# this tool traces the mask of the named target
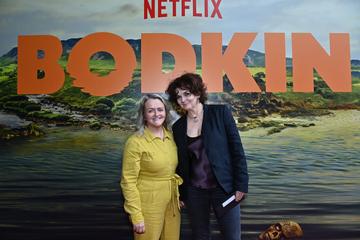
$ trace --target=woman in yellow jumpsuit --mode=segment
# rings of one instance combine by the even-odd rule
[[[180,228],[179,196],[178,187],[182,182],[182,179],[174,173],[178,163],[176,146],[171,132],[169,132],[167,127],[169,116],[168,108],[163,98],[155,94],[148,94],[143,97],[139,106],[138,119],[138,132],[132,135],[126,142],[123,155],[122,168],[121,186],[123,194],[125,200],[124,205],[125,211],[129,214],[133,227],[135,239],[148,240],[156,240],[160,239],[169,240],[179,240]]]

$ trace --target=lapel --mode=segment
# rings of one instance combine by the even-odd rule
[[[209,127],[208,123],[209,111],[209,106],[206,104],[204,104],[203,107],[203,119],[201,133],[202,138],[205,148],[205,150],[208,142]]]
[[[187,122],[186,115],[185,115],[181,117],[179,121],[180,121],[179,124],[181,126],[179,126],[180,146],[181,146],[183,151],[186,151],[187,143]]]

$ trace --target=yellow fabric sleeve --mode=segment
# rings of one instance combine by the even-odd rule
[[[125,211],[130,214],[131,220],[133,224],[137,224],[144,221],[144,218],[142,213],[140,195],[137,185],[140,168],[140,164],[141,154],[139,142],[137,142],[135,137],[133,136],[128,139],[125,145],[123,156],[122,165],[122,169],[121,186],[123,194],[125,200],[124,205]]]

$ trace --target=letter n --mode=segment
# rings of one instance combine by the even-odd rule
[[[150,18],[154,18],[155,16],[155,0],[151,0],[151,7],[148,0],[144,0],[144,19],[147,19],[148,17],[148,13],[150,16]]]
[[[330,33],[330,52],[329,56],[326,52],[310,33],[292,33],[293,69],[293,84],[295,92],[313,92],[314,88],[313,73],[313,69],[315,68],[319,74],[328,85],[334,92],[351,92],[352,90],[350,58],[350,53],[349,34],[345,33]]]

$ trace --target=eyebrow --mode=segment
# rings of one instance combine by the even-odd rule
[[[164,109],[164,107],[156,107],[152,108],[145,108],[146,110],[153,109],[160,109],[158,108]]]
[[[188,93],[186,92],[191,93],[190,90],[185,89],[184,91],[183,89],[183,93]],[[176,92],[176,93],[178,96],[180,92],[178,92],[180,91]]]

